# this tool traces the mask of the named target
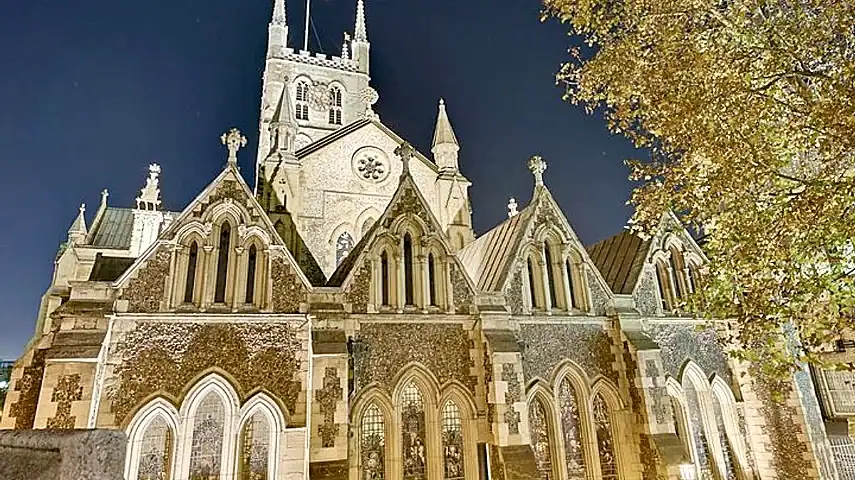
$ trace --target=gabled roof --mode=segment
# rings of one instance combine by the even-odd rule
[[[369,125],[374,125],[389,136],[398,144],[403,144],[405,140],[385,125],[375,118],[363,118],[347,125],[311,143],[296,151],[295,154],[300,160],[321,149]],[[415,151],[415,157],[434,171],[438,173],[438,167],[429,159],[417,151]]]
[[[595,265],[602,275],[614,294],[631,294],[641,272],[650,247],[650,240],[644,240],[628,231],[623,231],[618,234],[601,241],[587,249]]]
[[[510,264],[524,237],[534,212],[533,204],[530,204],[516,215],[504,221],[459,251],[458,255],[465,267],[467,272],[476,284],[479,291],[500,291],[504,285],[510,270]]]

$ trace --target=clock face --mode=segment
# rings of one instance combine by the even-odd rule
[[[363,147],[354,154],[352,162],[353,171],[357,176],[364,181],[375,183],[381,182],[388,177],[390,168],[387,156],[383,151],[375,147]]]
[[[309,103],[314,111],[323,111],[328,109],[330,105],[329,89],[329,85],[321,82],[313,84],[309,89]]]

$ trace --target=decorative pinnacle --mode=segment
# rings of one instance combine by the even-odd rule
[[[511,218],[515,216],[519,213],[517,209],[518,205],[515,199],[516,198],[511,197],[507,206],[509,210],[508,214],[508,218]]]
[[[75,242],[80,241],[81,237],[86,235],[87,231],[85,220],[85,204],[80,204],[79,211],[78,215],[72,224],[68,231],[70,241]]]
[[[364,3],[363,0],[358,0],[357,4],[356,15],[356,23],[354,32],[354,41],[361,42],[368,42]]]
[[[432,145],[434,147],[441,144],[452,144],[458,146],[459,145],[447,114],[445,103],[443,98],[440,98],[439,103],[437,120]]]
[[[160,206],[159,189],[159,175],[161,172],[161,167],[157,164],[149,164],[149,176],[146,180],[146,184],[141,190],[140,196],[136,198],[137,208],[145,210],[155,210]],[[105,197],[102,201],[106,201]]]
[[[274,6],[272,20],[272,24],[276,25],[287,26],[285,5],[285,0],[274,0]]]
[[[239,149],[246,146],[247,140],[237,128],[232,128],[221,136],[221,143],[227,147],[229,153],[228,162],[231,164],[237,164],[237,153]]]
[[[544,186],[543,178],[543,174],[547,167],[547,163],[541,157],[536,155],[531,158],[527,163],[529,169],[535,177],[535,186]]]
[[[349,59],[349,54],[351,37],[349,33],[345,32],[344,33],[344,38],[342,46],[342,59],[346,59],[345,60]]]
[[[414,155],[415,151],[413,147],[407,142],[404,142],[393,152],[400,157],[403,163],[403,167],[402,176],[409,175],[409,162]]]

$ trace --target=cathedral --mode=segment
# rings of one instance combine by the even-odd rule
[[[337,57],[289,47],[285,0],[274,0],[261,97],[259,145],[252,179],[245,179],[236,167],[247,141],[236,128],[222,135],[223,157],[204,160],[226,166],[183,210],[168,210],[160,200],[161,165],[152,165],[134,205],[112,206],[106,190],[93,216],[82,205],[57,253],[51,284],[41,299],[34,337],[14,366],[0,429],[117,429],[127,434],[126,480],[488,480],[823,480],[855,478],[855,447],[849,439],[854,374],[806,367],[789,381],[766,379],[754,365],[733,361],[706,322],[681,312],[681,300],[700,285],[706,259],[702,248],[671,213],[663,212],[659,229],[646,239],[625,231],[591,246],[583,245],[550,192],[547,161],[537,156],[519,161],[519,174],[531,173],[532,195],[527,204],[509,203],[507,219],[483,233],[474,232],[466,166],[480,159],[461,157],[451,120],[454,107],[439,100],[431,152],[420,152],[382,122],[374,107],[380,95],[371,87],[369,38],[364,0],[356,0],[355,26]],[[846,355],[846,344],[829,355]]]

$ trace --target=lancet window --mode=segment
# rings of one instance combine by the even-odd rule
[[[246,281],[245,304],[253,304],[255,300],[256,273],[258,258],[257,249],[254,244],[250,246],[247,259],[247,276]]]
[[[371,303],[383,311],[413,311],[436,312],[438,307],[448,307],[451,299],[448,283],[449,267],[444,261],[442,244],[430,240],[419,232],[418,228],[408,227],[397,235],[387,237],[386,243],[380,247],[379,256],[372,259],[372,278]]]
[[[137,469],[137,480],[159,480],[171,478],[172,469],[172,447],[174,434],[167,423],[162,417],[158,416],[150,423],[142,437]]]
[[[194,299],[196,279],[196,272],[198,260],[198,245],[196,241],[193,241],[189,249],[187,264],[183,303],[193,303]]]
[[[458,480],[463,479],[465,475],[464,454],[464,444],[462,424],[460,412],[456,404],[452,401],[448,401],[443,408],[442,415],[442,435],[444,476],[445,480]]]
[[[435,260],[432,253],[428,255],[428,299],[427,304],[430,306],[437,306],[436,289],[436,269]]]
[[[682,300],[686,292],[684,290],[684,283],[685,267],[683,255],[675,246],[670,247],[669,265],[672,277],[674,288],[674,296],[677,301]]]
[[[194,419],[190,458],[189,480],[214,480],[220,478],[222,461],[225,419],[225,410],[222,399],[217,395],[210,392],[201,403],[195,413]]]
[[[239,472],[238,480],[268,480],[270,452],[270,431],[272,427],[268,419],[260,412],[256,412],[245,424],[241,433]]]
[[[726,480],[738,480],[736,463],[737,465],[737,460],[732,443],[728,436],[722,406],[719,397],[713,394],[713,402],[714,412],[722,450],[724,463],[724,472]]]
[[[390,294],[391,284],[391,276],[389,260],[389,256],[387,252],[383,251],[380,257],[381,277],[380,281],[381,285],[381,304],[384,306],[390,306],[391,304]]]
[[[663,311],[668,311],[672,310],[671,286],[667,268],[662,261],[656,263],[655,271],[660,294],[661,306]]]
[[[329,91],[329,124],[336,125],[342,125],[342,93],[340,87],[334,86]]]
[[[573,265],[569,259],[565,261],[565,277],[568,287],[568,291],[570,296],[569,301],[570,308],[582,310],[579,300],[579,296],[575,290],[575,283],[573,279],[574,274],[574,270]]]
[[[549,423],[547,410],[542,400],[538,398],[534,398],[530,404],[529,413],[530,443],[534,454],[536,466],[541,480],[549,480],[553,478],[552,453],[552,444],[551,444]]]
[[[538,283],[538,279],[536,277],[535,263],[530,256],[527,260],[527,272],[529,291],[532,309],[542,309],[543,305],[538,294],[538,291],[536,287]]]
[[[304,81],[297,82],[295,100],[295,115],[297,120],[309,120],[309,87],[308,83]]]
[[[354,240],[349,232],[343,232],[338,238],[336,242],[336,265],[338,265],[349,255],[353,248],[354,244]]]
[[[558,305],[556,294],[556,287],[555,276],[553,271],[554,267],[552,259],[551,248],[547,243],[544,247],[545,266],[547,278],[547,282],[548,304],[553,306],[553,307]]]
[[[383,415],[379,408],[375,405],[370,405],[363,414],[360,427],[361,432],[360,437],[361,465],[362,471],[361,480],[384,480],[385,476],[385,424]]]
[[[421,393],[414,383],[410,383],[403,391],[401,399],[402,416],[401,420],[402,432],[402,443],[403,479],[408,480],[423,480],[427,478],[427,438],[424,401]]]
[[[404,235],[403,243],[404,261],[404,285],[405,305],[410,306],[415,305],[414,294],[414,279],[413,266],[414,262],[413,255],[413,244],[411,235],[408,233]]]
[[[560,420],[564,445],[564,456],[568,480],[585,480],[587,471],[582,436],[583,423],[576,390],[567,377],[561,382],[558,397],[558,404],[560,411]]]
[[[683,386],[686,400],[688,421],[694,443],[695,451],[695,460],[700,472],[701,480],[713,480],[713,471],[715,463],[712,457],[711,451],[701,414],[699,397],[694,385],[690,380],[686,380]]]
[[[226,299],[226,283],[228,275],[229,260],[230,254],[231,232],[231,228],[228,221],[221,226],[218,247],[216,278],[214,301],[216,303],[224,303]]]
[[[593,412],[597,441],[601,473],[604,480],[610,480],[618,478],[617,462],[615,450],[614,431],[614,427],[612,423],[609,408],[602,396],[598,394],[594,397],[593,404]]]

